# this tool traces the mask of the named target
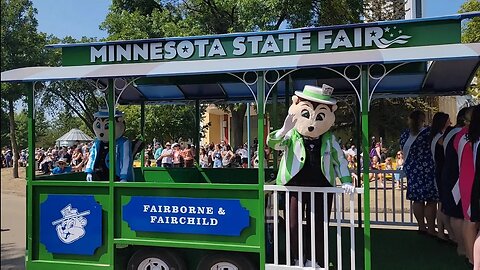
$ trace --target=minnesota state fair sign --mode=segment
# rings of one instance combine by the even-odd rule
[[[143,40],[103,42],[94,44],[78,44],[62,47],[63,65],[85,65],[164,61],[201,60],[231,58],[256,57],[278,55],[286,55],[376,49],[456,43],[460,42],[460,24],[455,20],[441,20],[425,22],[418,20],[405,23],[401,21],[383,22],[376,24],[363,24],[314,28],[306,28],[266,32],[238,33],[214,36],[205,36],[178,38],[163,38]]]
[[[188,234],[220,235],[225,236],[240,236],[241,232],[250,225],[250,219],[248,210],[242,207],[239,200],[233,199],[189,198],[163,197],[139,196],[132,196],[128,204],[124,205],[122,214],[123,220],[127,222],[129,226],[133,231],[151,232],[162,232]]]

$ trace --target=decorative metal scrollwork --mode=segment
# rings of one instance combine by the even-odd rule
[[[141,77],[137,77],[127,82],[127,79],[123,78],[115,78],[113,82],[114,92],[115,93],[117,92],[114,90],[120,90],[120,92],[118,95],[118,96],[115,101],[115,107],[117,106],[120,98],[123,93],[130,85],[136,83],[134,82],[140,78]],[[121,80],[124,84],[123,87],[117,87],[117,82]]]
[[[387,71],[386,65],[382,64],[375,64],[369,65],[368,70],[368,75],[371,80],[375,81],[375,84],[371,91],[369,89],[368,106],[368,112],[370,109],[371,103],[373,95],[378,86],[383,79],[390,73],[396,69],[406,64],[407,64],[407,62],[403,62],[393,67],[389,70]],[[372,69],[376,66],[380,66],[384,69],[380,76],[374,76],[372,72]]]
[[[258,73],[253,71],[248,71],[250,72],[244,72],[241,77],[233,73],[227,73],[230,75],[236,78],[242,82],[243,82],[246,87],[247,85],[247,87],[251,93],[255,101],[256,106],[258,106],[258,101],[256,95],[251,86],[257,83],[258,81]],[[253,73],[255,77],[255,80],[251,82],[248,82],[246,77],[248,73]]]
[[[280,77],[280,73],[276,70],[274,70],[277,74],[277,79],[273,81],[268,81],[266,76],[268,72],[272,72],[270,70],[266,71],[265,74],[265,82],[270,85],[270,88],[264,98],[264,103],[265,105],[270,95],[274,88],[277,84],[280,81],[285,77],[290,74],[298,70],[299,69],[294,69],[286,72],[282,75]],[[264,114],[266,110],[266,106],[264,106]]]

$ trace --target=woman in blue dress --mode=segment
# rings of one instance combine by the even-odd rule
[[[407,178],[407,199],[413,201],[413,212],[418,223],[419,227],[419,233],[428,233],[431,235],[436,235],[435,225],[436,211],[436,207],[438,200],[438,193],[435,184],[434,160],[432,155],[430,141],[430,127],[424,127],[426,115],[421,111],[415,111],[410,114],[408,121],[409,129],[403,132],[400,138],[400,145],[403,150],[405,162],[403,168]]]
[[[213,168],[222,168],[222,157],[220,148],[221,148],[220,144],[216,144],[218,145],[215,145],[215,150],[212,154],[213,166]]]

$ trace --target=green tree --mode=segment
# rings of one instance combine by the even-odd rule
[[[37,12],[30,0],[1,0],[1,8],[2,12],[1,19],[1,71],[4,71],[23,67],[39,65],[44,59],[44,55],[45,35],[37,33],[37,22],[35,15]],[[21,99],[27,90],[32,91],[24,84],[10,84],[2,83],[1,88],[2,99],[7,103],[9,119],[10,135],[10,139],[13,156],[13,177],[18,179],[18,160],[19,156],[14,115],[14,102]]]
[[[2,149],[4,146],[11,145],[9,135],[9,121],[7,104],[2,98],[1,102],[0,113],[0,126],[1,144]]]
[[[126,105],[121,105],[117,108],[124,113],[124,117],[126,124],[125,136],[131,139],[135,138],[141,134],[140,125],[140,106]],[[148,134],[151,132],[146,132],[144,133]],[[150,140],[146,138],[146,141],[150,141]],[[146,109],[146,114],[149,113]]]
[[[104,22],[100,26],[101,29],[105,30],[109,33],[108,40],[121,40],[142,39],[158,37],[177,36],[188,36],[201,34],[199,27],[192,22],[189,18],[185,16],[180,4],[175,1],[159,1],[137,0],[114,0]]]
[[[356,23],[360,22],[360,17],[363,11],[363,6],[362,6],[365,1],[361,0],[319,0],[313,1],[314,19],[312,24],[313,26],[334,25],[348,24],[352,23]],[[302,25],[298,25],[299,27]]]
[[[396,20],[405,19],[405,5],[408,0],[364,0],[364,18],[366,22]]]
[[[471,19],[466,23],[462,25],[462,42],[469,43],[480,42],[480,17],[476,17]],[[480,11],[480,2],[476,0],[469,0],[464,3],[463,4],[458,12],[461,13]]]
[[[476,43],[480,42],[480,18],[476,17],[476,18],[471,19],[466,23],[462,24],[462,43]],[[476,11],[480,11],[480,2],[476,0],[469,0],[464,3],[459,11],[459,13],[471,12]],[[471,85],[468,91],[469,95],[470,94],[478,100],[480,100],[480,83],[478,82],[480,77],[480,70],[477,70],[475,81],[476,83]]]
[[[80,119],[88,130],[93,134],[93,125],[94,119],[93,115],[101,106],[106,106],[105,102],[102,98],[103,93],[98,90],[90,83],[86,81],[57,81],[47,85],[44,93],[41,98],[42,104],[51,114],[64,114],[67,112],[72,116]]]
[[[27,113],[24,109],[23,111],[14,114],[14,116],[16,127],[16,135],[18,135],[18,140],[17,142],[19,149],[23,149],[27,147],[28,143],[28,136],[27,117]]]
[[[158,1],[144,0],[113,0],[112,3],[113,3],[112,7],[117,7],[128,12],[133,12],[137,11],[142,15],[146,15],[151,14],[154,10],[159,9],[163,9],[162,5]]]
[[[28,129],[27,125],[28,115],[26,110],[22,110],[14,115],[16,126],[16,133],[18,136],[18,145],[19,149],[26,149],[28,146]],[[46,137],[49,129],[49,124],[46,119],[45,114],[43,110],[35,110],[36,140],[41,140]]]
[[[382,137],[384,146],[386,147],[390,154],[399,150],[400,149],[399,140],[401,132],[407,128],[407,121],[409,114],[415,110],[421,110],[432,116],[438,109],[436,101],[435,103],[436,97],[417,97],[413,98],[383,98],[372,101],[369,125],[370,135],[374,136],[378,139]]]
[[[195,115],[192,105],[145,105],[145,142],[149,143],[155,140],[164,143],[168,141],[173,142],[181,140],[186,140],[194,141],[196,136]],[[140,106],[127,106],[119,106],[119,109],[124,112],[126,124],[126,129],[125,134],[128,138],[133,139],[137,137],[141,134],[140,127]],[[206,108],[201,105],[201,112],[205,112]],[[208,127],[202,127],[200,131],[201,133]]]
[[[106,106],[105,102],[102,97],[104,95],[95,87],[95,81],[55,81],[44,85],[43,90],[37,95],[43,107],[50,113],[54,115],[69,113],[71,117],[80,119],[91,134],[93,134],[93,123],[94,119],[93,114],[102,106]],[[67,43],[85,43],[97,41],[95,38],[82,37],[79,41],[69,36],[62,39],[52,36],[48,36],[48,44]],[[61,66],[61,50],[57,49],[49,49],[46,54],[45,60],[49,66]],[[100,87],[105,87],[100,85]]]
[[[37,146],[46,148],[54,146],[56,144],[56,140],[72,129],[80,129],[88,135],[93,137],[93,132],[88,128],[83,120],[67,109],[68,110],[60,111],[55,115],[55,118],[50,120],[50,123],[47,129],[45,129],[44,135],[38,138],[37,139]],[[37,122],[36,125],[37,128]]]

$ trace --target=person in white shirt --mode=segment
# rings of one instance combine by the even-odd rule
[[[236,152],[236,154],[240,156],[241,160],[241,164],[243,168],[247,168],[248,166],[248,155],[247,146],[245,145],[242,146],[244,147],[240,147]]]
[[[355,156],[357,155],[357,150],[355,146],[356,145],[352,145],[346,152],[348,155]]]
[[[165,145],[166,147],[162,152],[159,158],[157,159],[161,160],[162,167],[172,167],[173,165],[173,150],[172,150],[170,142],[167,142]]]

